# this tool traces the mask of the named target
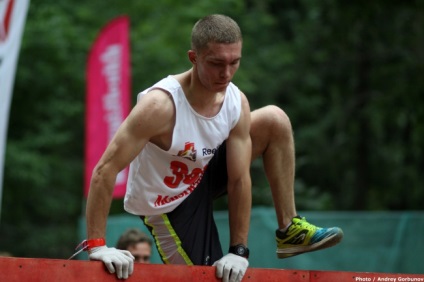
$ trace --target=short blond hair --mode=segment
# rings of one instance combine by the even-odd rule
[[[219,14],[212,14],[214,15],[209,15],[197,21],[192,30],[191,39],[191,46],[192,50],[197,51],[201,51],[207,47],[208,43],[212,42],[217,43],[228,43],[226,44],[236,43],[242,40],[242,34],[240,28],[236,22],[231,18],[227,16]]]

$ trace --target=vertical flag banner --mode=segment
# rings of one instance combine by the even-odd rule
[[[1,213],[2,191],[5,152],[10,105],[12,98],[13,85],[16,69],[21,42],[22,35],[23,33],[29,4],[29,0],[0,0],[0,215]]]
[[[120,125],[124,120],[128,114],[130,109],[130,61],[129,38],[129,19],[125,15],[114,19],[107,24],[101,31],[94,43],[90,51],[87,66],[86,78],[87,82],[86,110],[85,129],[85,172],[84,197],[88,196],[92,172],[95,166]],[[113,195],[114,198],[121,198],[125,195],[128,172],[128,167],[119,173],[117,177]]]

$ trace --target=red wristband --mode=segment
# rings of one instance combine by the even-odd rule
[[[78,245],[77,248],[82,247],[83,252],[84,251],[89,250],[95,247],[105,246],[106,244],[105,239],[103,238],[97,238],[95,239],[91,239],[85,240]]]
[[[103,238],[96,238],[98,239],[93,239],[85,240],[85,243],[82,245],[88,250],[89,250],[95,247],[105,246],[106,244],[105,239]]]
[[[90,251],[92,248],[97,247],[105,246],[106,244],[106,242],[104,238],[98,238],[94,239],[91,239],[82,241],[76,248],[77,252],[72,255],[69,259],[69,260],[73,258],[81,252],[84,251]]]

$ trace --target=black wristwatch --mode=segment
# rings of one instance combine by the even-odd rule
[[[247,259],[249,256],[249,249],[245,246],[242,244],[237,244],[239,245],[231,246],[230,247],[228,252],[236,255],[241,256]]]

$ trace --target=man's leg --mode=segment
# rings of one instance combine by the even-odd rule
[[[290,121],[286,114],[280,109],[274,106],[268,106],[255,111],[251,115],[252,121],[250,134],[252,139],[252,160],[258,157],[262,156],[266,175],[270,185],[278,223],[278,229],[276,230],[277,254],[278,258],[288,258],[302,253],[314,251],[330,247],[340,242],[343,237],[343,233],[341,229],[337,227],[327,228],[316,227],[297,215],[294,198],[295,153],[292,130]]]
[[[273,106],[268,106],[252,112],[251,117],[251,129],[250,133],[252,141],[252,160],[262,156],[263,160],[264,168],[271,189],[279,228],[284,228],[291,223],[291,219],[297,215],[294,198],[295,151],[293,137],[290,120],[282,110]]]

